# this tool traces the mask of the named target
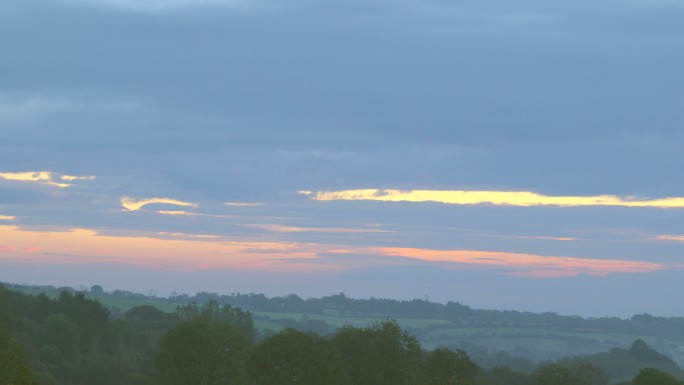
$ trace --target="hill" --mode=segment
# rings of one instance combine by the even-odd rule
[[[539,313],[475,309],[457,302],[437,303],[422,299],[406,301],[379,298],[355,299],[340,294],[319,298],[303,299],[295,295],[269,298],[262,294],[247,294],[235,293],[228,295],[202,292],[193,296],[179,295],[163,298],[118,290],[106,292],[98,285],[92,288],[80,290],[86,297],[96,299],[109,309],[111,315],[117,317],[134,307],[146,304],[171,313],[179,304],[215,302],[224,305],[229,305],[250,311],[253,316],[258,335],[269,335],[289,327],[322,335],[331,333],[346,325],[365,327],[377,320],[396,319],[402,327],[417,338],[425,348],[432,349],[442,346],[463,349],[484,364],[492,367],[504,362],[522,370],[529,370],[533,362],[583,355],[605,354],[630,349],[635,340],[641,340],[681,366],[684,362],[684,317],[660,317],[647,314],[636,315],[627,320],[615,317],[586,318],[548,313]],[[7,284],[7,286],[28,294],[44,293],[49,297],[55,298],[61,290],[78,291],[71,288],[39,287]]]

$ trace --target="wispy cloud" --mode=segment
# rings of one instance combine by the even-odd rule
[[[519,239],[543,240],[560,241],[574,241],[578,240],[578,238],[570,237],[560,237],[540,236],[512,236],[512,238]]]
[[[189,207],[197,207],[197,204],[192,203],[168,198],[145,198],[137,199],[129,197],[123,197],[121,200],[121,205],[129,211],[136,211],[141,209],[145,206],[151,204],[164,204],[180,206]],[[179,212],[166,211],[165,214],[173,213],[178,214],[183,212]]]
[[[136,265],[189,270],[219,268],[274,270],[284,271],[293,270],[315,270],[339,268],[331,265],[319,266],[313,263],[304,263],[296,265],[289,265],[279,262],[285,259],[294,259],[315,261],[319,253],[326,252],[330,247],[322,245],[287,242],[271,242],[247,240],[241,241],[222,241],[200,235],[165,233],[138,233],[134,236],[101,234],[91,229],[80,228],[63,231],[35,231],[20,229],[16,226],[0,225],[0,238],[5,242],[0,259],[55,263],[86,263],[106,261]]]
[[[193,216],[197,214],[189,212],[188,211],[178,210],[160,210],[156,212],[163,215],[182,216]]]
[[[65,175],[61,175],[59,178],[62,180],[67,181],[86,180],[93,180],[97,178],[94,176],[81,176]]]
[[[156,13],[169,11],[181,8],[192,7],[219,6],[228,6],[235,7],[239,6],[246,7],[250,3],[243,0],[56,0],[64,3],[77,4],[83,4],[107,7],[114,9],[128,10],[152,13]]]
[[[466,190],[410,190],[406,191],[389,189],[358,189],[356,190],[326,191],[315,192],[311,191],[299,191],[300,194],[306,195],[317,201],[354,200],[397,202],[434,202],[458,205],[478,205],[485,204],[507,206],[523,206],[523,207],[548,205],[553,206],[612,206],[635,207],[684,208],[684,197],[671,197],[655,199],[644,199],[633,197],[621,197],[613,195],[583,196],[549,196],[527,191],[488,191]]]
[[[15,216],[7,215],[0,215],[0,220],[8,221],[13,220],[17,219],[16,218]]]
[[[220,238],[220,237],[216,235],[204,234],[194,234],[174,232],[159,232],[156,234],[166,237],[178,238],[199,239],[216,239]]]
[[[96,262],[102,259],[109,261],[113,258],[120,263],[187,269],[227,268],[287,271],[291,269],[302,271],[361,269],[368,267],[392,265],[394,260],[402,264],[412,260],[422,263],[429,263],[443,269],[450,269],[467,267],[474,269],[493,269],[502,273],[538,277],[558,277],[585,274],[600,276],[616,273],[647,273],[670,267],[654,262],[619,260],[611,260],[476,250],[442,250],[395,247],[374,247],[294,242],[256,241],[251,238],[240,239],[213,235],[170,232],[139,233],[134,236],[101,234],[89,229],[71,229],[67,231],[36,231],[22,230],[15,226],[0,225],[0,236],[3,240],[2,259],[15,259],[50,262]],[[68,259],[68,255],[89,256],[89,258]],[[62,261],[54,258],[59,255],[63,256]]]
[[[669,241],[684,242],[684,235],[660,235],[654,238],[658,240]]]
[[[254,224],[252,225],[244,225],[246,226],[259,228],[267,231],[287,233],[308,232],[333,233],[391,233],[389,230],[361,228],[329,228],[323,227],[319,228],[315,227],[303,227],[274,224]]]
[[[251,207],[262,206],[265,204],[261,203],[257,203],[241,202],[225,202],[224,205],[234,207]]]
[[[438,250],[411,248],[397,248],[390,247],[374,249],[378,254],[411,258],[434,262],[438,262],[487,267],[495,267],[511,269],[516,274],[543,277],[550,277],[571,276],[583,274],[602,276],[614,273],[644,273],[662,269],[666,266],[657,263],[638,261],[591,259],[556,256],[545,256],[533,254],[466,250]]]
[[[67,188],[73,185],[69,183],[64,183],[65,181],[70,182],[80,180],[92,180],[97,178],[94,176],[77,176],[60,174],[49,171],[30,171],[28,172],[10,172],[0,173],[0,178],[12,181],[31,182],[54,186],[62,188]]]
[[[30,122],[42,118],[58,115],[83,113],[85,111],[115,111],[119,112],[134,111],[140,107],[139,103],[117,100],[105,95],[60,95],[56,96],[30,93],[0,93],[0,122],[13,124]]]

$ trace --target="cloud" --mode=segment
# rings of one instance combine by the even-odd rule
[[[684,197],[672,197],[656,199],[640,199],[632,197],[625,198],[612,195],[586,196],[548,196],[526,191],[488,191],[466,190],[409,190],[405,191],[389,189],[360,189],[356,190],[326,191],[317,192],[307,191],[299,191],[300,194],[309,196],[313,199],[319,201],[350,200],[363,200],[393,202],[434,202],[459,205],[476,205],[485,204],[505,206],[562,206],[566,207],[581,206],[610,206],[635,207],[684,208]]]
[[[559,237],[539,236],[511,236],[511,238],[521,239],[542,240],[563,241],[574,241],[578,240],[578,238],[570,237]]]
[[[521,275],[541,277],[550,277],[573,276],[581,274],[603,276],[613,273],[644,273],[663,269],[667,266],[657,263],[637,261],[590,259],[569,257],[545,256],[521,253],[497,252],[466,250],[440,250],[389,247],[375,249],[378,254],[406,257],[435,262],[442,262],[472,266],[493,267],[512,269],[516,275]]]
[[[654,239],[666,241],[671,241],[684,242],[684,235],[660,235],[656,237]]]
[[[197,214],[181,210],[161,210],[156,212],[163,215],[180,216],[193,216],[197,215]]]
[[[61,175],[60,178],[62,180],[68,181],[83,180],[93,180],[97,178],[94,176],[79,176],[65,175]]]
[[[246,6],[247,1],[241,0],[55,0],[69,4],[82,4],[96,6],[102,6],[114,9],[137,11],[152,13],[156,13],[191,7],[222,6]]]
[[[156,232],[137,232],[135,236],[127,235],[108,235],[86,228],[77,228],[66,231],[38,231],[24,230],[14,226],[0,225],[0,238],[5,242],[2,259],[28,262],[51,263],[87,263],[104,261],[166,269],[195,270],[199,269],[226,268],[245,270],[281,270],[286,271],[303,270],[312,271],[339,268],[335,266],[318,266],[304,263],[296,266],[279,263],[280,259],[288,258],[316,260],[318,253],[327,251],[330,247],[312,244],[284,242],[269,242],[248,240],[240,241],[227,241],[188,234],[168,234]]]
[[[262,206],[265,204],[261,203],[256,203],[238,202],[225,202],[224,205],[234,207],[251,207]]]
[[[255,224],[253,225],[246,225],[244,226],[260,228],[267,231],[287,233],[309,232],[332,233],[388,233],[393,232],[388,230],[361,228],[327,228],[323,227],[319,228],[315,227],[306,227],[290,226],[275,224]]]
[[[94,176],[82,176],[64,175],[48,171],[31,171],[29,172],[14,172],[0,173],[0,178],[11,181],[32,182],[64,188],[72,186],[72,184],[61,182],[62,181],[92,180],[97,178]]]
[[[181,238],[181,239],[185,238],[192,239],[216,239],[221,238],[217,235],[205,234],[194,234],[174,232],[158,232],[157,234],[161,236],[175,238]]]
[[[13,220],[17,219],[16,218],[15,216],[7,215],[0,215],[0,220],[8,221]]]
[[[197,207],[197,204],[182,201],[168,198],[148,198],[136,199],[128,197],[123,197],[121,200],[121,205],[129,211],[136,211],[141,209],[145,206],[151,204],[165,204],[181,206],[190,207]],[[183,212],[173,212],[167,211],[163,214],[168,214],[172,213],[174,214],[185,213]]]
[[[223,268],[246,270],[281,271],[307,271],[364,269],[376,266],[387,266],[411,264],[411,260],[446,270],[461,269],[491,270],[498,274],[516,275],[534,277],[556,277],[575,276],[583,274],[602,276],[617,273],[647,273],[673,267],[651,262],[540,255],[536,254],[474,250],[440,250],[404,247],[374,247],[300,242],[263,241],[248,237],[235,237],[173,232],[136,232],[135,236],[129,235],[108,235],[84,228],[70,229],[66,231],[22,230],[15,226],[0,226],[0,236],[4,242],[2,259],[9,260],[55,263],[77,263],[106,261],[134,265],[187,270]]]
[[[23,95],[12,95],[2,93],[0,96],[0,121],[16,121],[17,119],[32,118],[38,116],[56,113],[75,112],[82,109],[82,105],[76,101],[64,98],[50,98],[38,95],[33,95],[29,96]]]
[[[90,94],[84,95],[71,90],[60,95],[49,95],[38,93],[23,92],[7,93],[0,92],[0,122],[13,125],[19,125],[23,130],[27,128],[27,123],[36,123],[42,118],[53,118],[66,115],[78,115],[83,116],[87,112],[114,112],[119,113],[137,111],[141,108],[138,103],[121,100],[102,94]]]

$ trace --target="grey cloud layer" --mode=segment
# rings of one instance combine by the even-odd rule
[[[112,232],[152,231],[246,236],[292,241],[436,248],[468,248],[598,258],[677,262],[682,242],[653,242],[653,236],[684,234],[680,211],[599,209],[445,207],[429,204],[315,203],[295,194],[299,190],[333,190],[358,188],[520,190],[559,195],[683,196],[684,98],[684,8],[676,1],[507,1],[475,2],[387,0],[328,1],[58,0],[27,0],[0,3],[0,172],[47,170],[70,175],[97,175],[97,179],[64,191],[0,182],[0,215],[13,215],[20,226],[90,227]],[[121,214],[120,197],[166,197],[197,203],[199,213],[237,216],[185,220],[146,212]],[[397,233],[340,234],[306,232],[273,234],[252,225],[265,224],[302,227],[357,228],[376,223]],[[410,274],[398,268],[395,281],[380,288],[389,293]],[[223,206],[223,202],[264,202],[265,206],[244,208]],[[379,275],[373,270],[346,277],[360,282]],[[518,237],[578,237],[573,243]],[[444,272],[423,274],[426,283],[435,274],[448,282]]]
[[[123,98],[145,99],[158,105],[158,114],[180,114],[184,119],[171,119],[168,129],[188,124],[197,114],[234,133],[277,134],[280,130],[315,136],[308,143],[325,146],[315,133],[372,132],[385,139],[471,144],[495,141],[573,139],[647,130],[669,136],[675,133],[680,123],[682,76],[675,70],[683,64],[681,24],[674,24],[682,10],[645,9],[643,4],[606,3],[597,11],[595,4],[563,2],[556,4],[494,2],[488,7],[476,5],[448,5],[438,2],[335,2],[325,7],[309,2],[296,2],[270,11],[248,11],[218,6],[184,7],[182,11],[160,14],[132,13],[54,3],[55,9],[27,9],[17,20],[2,27],[9,35],[23,36],[22,44],[9,42],[5,73],[13,73],[5,82],[8,89],[62,92],[75,89],[100,89],[121,94]]]

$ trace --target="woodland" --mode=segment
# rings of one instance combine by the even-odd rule
[[[647,324],[649,333],[676,340],[682,332],[682,320],[641,315],[628,319],[587,319],[547,314],[474,310],[458,303],[436,304],[427,300],[403,301],[375,299],[357,300],[340,295],[307,300],[294,296],[270,298],[257,294],[221,296],[209,293],[161,298],[119,291],[106,293],[97,285],[89,289],[20,287],[16,285],[0,285],[0,385],[84,385],[88,384],[117,385],[190,384],[211,385],[334,384],[533,385],[640,385],[683,384],[684,373],[673,359],[650,346],[643,338],[634,339],[629,345],[591,354],[534,360],[515,356],[505,351],[463,344],[463,349],[453,340],[427,348],[412,332],[420,322],[425,326],[460,324],[462,328],[498,328],[524,325],[569,331],[609,323],[624,332],[644,333]],[[406,329],[407,320],[414,320],[414,329]],[[348,325],[338,324],[340,319],[353,320]],[[278,318],[277,313],[291,316]]]

